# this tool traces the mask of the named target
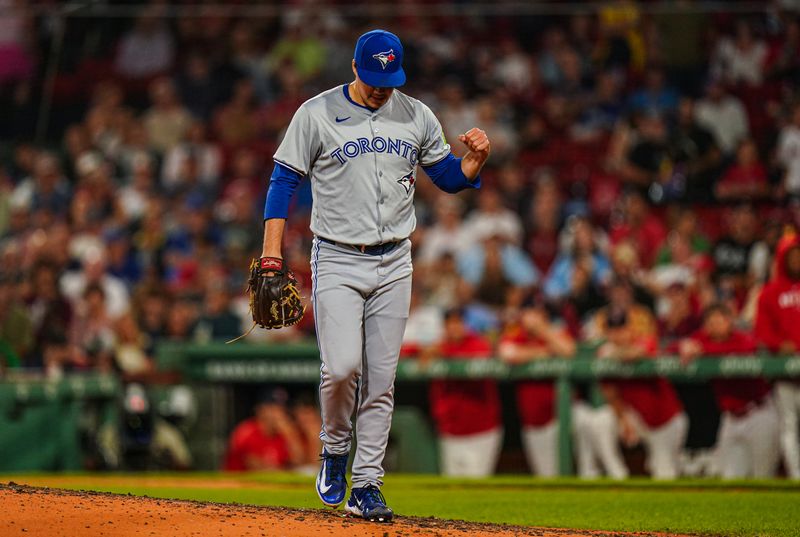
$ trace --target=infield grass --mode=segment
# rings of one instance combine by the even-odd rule
[[[573,479],[544,480],[523,476],[470,480],[458,480],[429,476],[389,475],[383,490],[391,507],[399,514],[536,526],[617,531],[646,531],[733,536],[800,536],[800,484],[783,481],[722,482],[709,480],[665,483],[634,479],[624,482],[584,482]],[[32,485],[146,495],[155,497],[309,508],[321,507],[313,488],[314,477],[292,474],[194,474],[128,474],[12,475],[0,476],[0,482],[13,481]]]

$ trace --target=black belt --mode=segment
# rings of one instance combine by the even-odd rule
[[[372,245],[357,245],[341,243],[319,236],[316,237],[323,242],[341,247],[355,250],[363,254],[370,255],[383,255],[390,252],[401,243],[405,239],[401,240],[395,241]]]

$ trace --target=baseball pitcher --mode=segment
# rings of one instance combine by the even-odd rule
[[[322,503],[335,508],[344,501],[347,487],[346,469],[352,438],[351,414],[357,413],[356,450],[352,467],[352,488],[345,510],[368,520],[386,522],[394,516],[380,491],[384,472],[382,467],[392,418],[394,378],[410,302],[412,266],[409,236],[415,228],[413,202],[418,164],[439,188],[450,193],[480,186],[479,174],[490,153],[490,142],[484,132],[476,127],[458,137],[470,151],[461,159],[452,154],[438,120],[426,105],[394,88],[404,85],[403,47],[397,36],[384,30],[373,30],[358,38],[352,65],[355,81],[323,92],[304,103],[296,112],[274,157],[275,165],[265,205],[265,228],[262,256],[257,268],[265,278],[286,274],[280,247],[290,199],[303,176],[311,180],[313,199],[310,227],[315,236],[312,249],[312,301],[322,365],[319,393],[322,419],[322,464],[315,485]],[[275,316],[282,317],[281,306],[271,308]]]

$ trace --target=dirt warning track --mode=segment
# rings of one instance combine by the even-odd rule
[[[296,509],[164,499],[84,491],[76,491],[19,485],[12,482],[0,485],[0,535],[10,537],[93,537],[98,536],[121,537],[167,536],[174,537],[206,536],[233,537],[380,537],[497,536],[501,537],[520,536],[556,537],[589,536],[665,536],[661,534],[641,533],[633,534],[522,527],[414,517],[400,517],[392,524],[377,524],[342,516],[342,512],[307,509]]]

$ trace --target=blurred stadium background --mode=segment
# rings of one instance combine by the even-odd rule
[[[425,178],[416,184],[415,295],[396,389],[397,409],[387,465],[391,470],[434,473],[446,469],[436,438],[457,436],[477,414],[499,435],[497,472],[524,473],[533,470],[520,431],[551,426],[545,440],[558,448],[558,471],[572,473],[582,439],[578,412],[609,410],[600,377],[658,376],[675,388],[690,425],[674,462],[681,475],[717,476],[721,470],[716,448],[721,415],[712,387],[714,377],[733,376],[779,380],[800,374],[790,346],[782,359],[753,353],[775,349],[755,330],[758,296],[772,275],[775,252],[785,228],[800,223],[800,1],[755,2],[645,1],[448,3],[439,1],[358,4],[334,1],[189,3],[41,2],[0,1],[0,405],[0,471],[107,469],[313,469],[319,452],[313,315],[292,330],[256,331],[235,346],[223,345],[251,325],[243,290],[249,259],[260,251],[263,205],[275,147],[298,105],[321,90],[350,81],[353,43],[364,30],[381,26],[398,34],[406,46],[407,92],[432,106],[450,140],[474,125],[487,130],[493,149],[481,192],[444,197]],[[702,327],[707,307],[718,304],[737,330],[753,340],[728,367],[711,358],[684,367],[674,358],[619,364],[625,346],[670,355]],[[294,200],[283,252],[309,291],[310,189],[306,183]],[[627,475],[648,475],[646,438],[627,435],[623,417],[604,413]],[[515,393],[524,378],[535,378],[549,405],[535,417]],[[231,432],[255,413],[256,447]],[[735,419],[771,403],[770,384],[755,396]],[[763,438],[777,464],[780,432],[773,426]],[[623,327],[629,339],[615,348],[608,331]],[[782,420],[783,439],[798,435],[796,421]],[[567,353],[553,351],[548,333],[567,341]],[[792,474],[791,464],[780,463],[774,471]],[[558,353],[575,358],[534,361]]]

